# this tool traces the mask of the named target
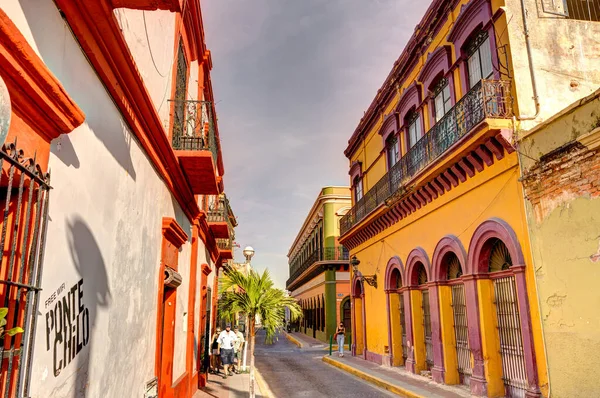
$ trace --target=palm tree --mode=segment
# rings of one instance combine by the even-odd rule
[[[255,328],[256,316],[260,317],[263,328],[266,332],[266,342],[271,344],[276,331],[284,326],[285,308],[289,309],[292,321],[298,319],[301,315],[301,309],[295,299],[286,295],[283,290],[275,288],[267,269],[261,275],[252,269],[247,275],[235,269],[228,269],[223,280],[222,290],[223,292],[220,300],[219,309],[224,316],[237,313],[246,313],[250,333],[248,350],[250,358],[250,397],[255,398],[254,383],[254,352],[256,332]]]

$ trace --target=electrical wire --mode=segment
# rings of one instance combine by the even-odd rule
[[[154,67],[157,73],[162,77],[166,77],[167,75],[160,72],[156,64],[150,44],[148,33],[146,20],[145,16],[145,12],[146,11],[142,10],[145,33],[146,38],[149,51]]]

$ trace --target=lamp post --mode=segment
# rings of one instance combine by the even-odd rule
[[[247,371],[247,352],[249,332],[248,323],[248,316],[246,313],[245,330],[245,340],[244,347],[243,362],[242,371]],[[247,274],[250,270],[251,260],[255,253],[255,250],[250,246],[244,247],[243,253],[246,259],[245,267]]]
[[[377,276],[376,274],[372,275],[364,275],[358,270],[358,266],[360,262],[355,255],[351,257],[350,264],[352,266],[353,272],[356,275],[360,278],[361,282],[365,282],[369,285],[375,287],[377,290]]]

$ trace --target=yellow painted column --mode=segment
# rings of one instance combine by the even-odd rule
[[[497,321],[496,310],[494,302],[494,292],[493,281],[488,279],[481,279],[477,281],[478,287],[478,294],[482,349],[485,371],[485,376],[487,383],[488,396],[493,397],[504,396],[505,392],[503,380],[502,364],[500,354],[500,342],[497,330]]]
[[[411,308],[410,308],[412,320],[413,334],[413,342],[412,340],[415,365],[415,373],[418,374],[422,371],[427,369],[426,360],[426,352],[424,330],[424,323],[422,307],[422,291],[414,289],[416,290],[410,290],[411,302]]]
[[[389,293],[390,307],[390,324],[392,339],[392,345],[391,349],[392,353],[392,366],[403,366],[402,337],[402,328],[400,320],[400,295],[397,293]]]
[[[445,375],[444,380],[446,384],[459,384],[460,381],[459,376],[457,363],[456,340],[454,328],[454,318],[452,304],[452,290],[450,286],[439,285],[438,287],[439,295],[440,321],[441,327],[441,336],[444,355],[444,363]]]
[[[363,355],[364,348],[363,337],[363,318],[362,307],[363,305],[362,298],[354,298],[354,309],[355,331],[356,335],[355,339],[356,343],[356,356]]]

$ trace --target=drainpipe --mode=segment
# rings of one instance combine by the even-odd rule
[[[524,34],[526,45],[529,67],[532,86],[534,105],[535,103],[535,114],[531,116],[527,115],[521,115],[517,118],[520,120],[534,120],[539,115],[540,111],[540,106],[536,77],[533,65],[533,60],[528,26],[527,17],[527,13],[525,4],[525,0],[521,0],[521,7],[523,22]]]
[[[540,114],[540,105],[535,72],[533,65],[533,60],[528,26],[525,0],[521,0],[521,7],[523,22],[524,34],[526,45],[533,95],[535,107],[535,113],[533,116],[523,115],[519,115],[518,120],[534,120]],[[552,397],[551,379],[549,373],[549,364],[547,348],[544,340],[543,348],[546,365],[548,389],[548,398]],[[537,278],[535,278],[535,283],[536,293],[540,315],[539,319],[542,332],[542,339],[545,335],[543,318],[541,320],[541,298],[538,291]],[[527,210],[525,194],[523,189],[523,209],[527,227],[529,229],[533,222]],[[517,150],[517,156],[521,178],[524,174],[524,169],[521,157],[521,153]],[[529,248],[530,255],[533,261],[534,256],[531,244]],[[515,118],[513,115],[513,122]],[[517,147],[518,149],[518,140]]]

